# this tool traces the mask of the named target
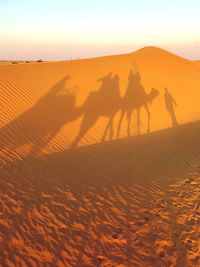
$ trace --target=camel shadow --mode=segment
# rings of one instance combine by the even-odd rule
[[[79,142],[84,136],[95,124],[101,116],[108,118],[108,122],[101,141],[104,142],[105,138],[109,133],[109,139],[112,140],[114,131],[113,128],[113,123],[114,117],[117,112],[120,108],[120,104],[121,100],[119,86],[119,76],[116,74],[113,78],[111,71],[108,75],[97,80],[97,82],[101,82],[101,86],[97,92],[94,91],[89,94],[85,102],[82,107],[83,117],[80,130],[77,136],[71,145],[71,148],[75,148]]]
[[[42,97],[38,101],[38,102],[25,112],[9,123],[0,130],[0,150],[8,154],[12,151],[16,151],[21,145],[31,144],[31,148],[27,156],[35,156],[39,154],[42,150],[56,135],[65,124],[78,118],[81,114],[80,109],[75,107],[76,97],[74,88],[73,90],[68,89],[67,92],[61,93],[65,90],[65,83],[70,79],[69,75],[53,86],[53,88]]]
[[[152,88],[150,93],[148,94],[146,93],[144,88],[141,83],[141,78],[139,72],[137,72],[134,74],[132,70],[130,70],[128,80],[128,84],[127,89],[124,96],[121,101],[121,114],[120,119],[118,125],[117,133],[117,137],[119,137],[121,128],[121,126],[124,116],[126,115],[128,123],[127,128],[127,135],[131,137],[131,129],[130,129],[133,110],[136,109],[137,113],[137,130],[138,136],[140,133],[140,127],[141,123],[140,118],[140,111],[142,107],[144,107],[146,111],[148,119],[147,132],[148,134],[150,131],[150,117],[151,117],[148,105],[150,103],[159,95],[159,91],[157,89],[153,88]]]
[[[83,117],[80,129],[78,135],[72,143],[70,148],[75,148],[79,142],[85,135],[95,124],[101,116],[109,118],[104,132],[102,137],[101,142],[104,142],[108,134],[109,136],[109,140],[113,140],[114,132],[113,123],[116,113],[121,110],[121,114],[117,129],[117,137],[119,137],[122,123],[125,113],[128,121],[127,132],[128,136],[131,136],[130,126],[131,124],[131,119],[134,108],[137,110],[137,124],[138,136],[140,133],[140,110],[143,106],[147,113],[148,119],[147,132],[150,133],[150,112],[148,106],[149,102],[150,103],[159,95],[159,91],[153,87],[149,94],[146,93],[143,86],[141,84],[141,80],[139,72],[134,73],[130,69],[128,80],[128,86],[126,91],[124,97],[120,96],[119,80],[119,76],[117,73],[113,78],[113,74],[110,72],[108,75],[97,80],[97,82],[101,82],[101,86],[97,92],[93,91],[89,95],[82,107]]]
[[[68,75],[52,87],[53,88],[37,101],[32,107],[2,128],[0,130],[0,151],[9,156],[16,152],[21,146],[28,145],[31,147],[29,153],[26,152],[26,157],[35,156],[39,155],[43,150],[66,124],[75,120],[82,116],[80,129],[75,138],[70,145],[70,149],[76,148],[79,142],[94,125],[100,117],[107,117],[107,123],[100,142],[104,142],[107,136],[109,140],[114,140],[114,129],[113,125],[115,116],[121,110],[121,115],[118,124],[116,136],[119,137],[123,118],[126,114],[128,122],[127,131],[128,136],[131,136],[130,126],[133,109],[137,109],[137,124],[138,134],[140,134],[140,110],[143,106],[147,113],[148,119],[147,132],[150,133],[150,112],[148,106],[149,102],[151,102],[159,95],[159,91],[153,87],[148,95],[141,84],[140,74],[136,71],[135,75],[130,69],[128,80],[128,86],[123,97],[120,96],[119,80],[120,79],[118,74],[109,73],[96,81],[101,83],[98,91],[94,91],[90,92],[86,100],[81,107],[76,107],[76,97],[75,88],[66,90],[66,84],[70,77]]]

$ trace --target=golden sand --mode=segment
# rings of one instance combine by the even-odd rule
[[[147,47],[130,54],[79,60],[22,64],[0,64],[0,252],[0,263],[5,266],[83,266],[198,266],[200,262],[200,248],[198,240],[198,228],[200,217],[199,197],[200,189],[199,169],[200,147],[199,135],[200,131],[200,63],[187,60],[155,47]]]

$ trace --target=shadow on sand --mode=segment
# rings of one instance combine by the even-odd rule
[[[131,136],[131,131],[130,129],[132,113],[135,108],[137,112],[137,128],[138,136],[140,133],[140,123],[141,125],[140,116],[140,111],[142,107],[144,107],[146,111],[148,119],[147,132],[148,134],[150,131],[150,112],[148,106],[148,104],[153,102],[152,101],[160,94],[158,90],[154,88],[152,88],[150,93],[148,94],[146,93],[144,88],[141,83],[141,78],[139,72],[135,72],[137,73],[135,75],[131,69],[130,71],[128,81],[129,81],[127,89],[124,96],[121,101],[121,116],[118,124],[117,135],[118,138],[120,134],[121,124],[125,114],[127,117],[128,122],[127,133],[128,136]]]
[[[108,121],[102,137],[103,143],[108,135],[108,140],[112,140],[114,135],[113,123],[115,115],[121,110],[121,116],[118,124],[116,136],[120,136],[121,125],[125,115],[127,119],[127,135],[131,137],[131,129],[130,129],[132,113],[134,109],[137,111],[137,128],[138,136],[140,133],[140,111],[143,106],[146,111],[148,120],[147,127],[147,133],[150,133],[150,121],[151,115],[148,106],[159,94],[158,90],[153,87],[149,94],[146,93],[144,88],[141,83],[141,78],[139,72],[134,73],[131,69],[128,78],[128,85],[125,93],[123,97],[120,96],[119,80],[120,78],[118,74],[113,75],[112,72],[96,81],[101,84],[98,91],[92,91],[88,96],[81,108],[76,106],[76,88],[66,89],[66,83],[71,77],[67,76],[60,81],[33,106],[8,124],[0,130],[0,147],[7,155],[25,144],[32,146],[27,156],[37,156],[44,149],[66,124],[75,120],[82,116],[82,120],[79,132],[73,141],[71,139],[71,149],[76,147],[79,142],[85,135],[95,124],[101,116],[108,118]],[[171,98],[168,97],[169,104]],[[169,114],[174,114],[171,110]]]
[[[90,129],[91,129],[101,116],[108,117],[108,122],[102,138],[102,143],[109,133],[109,140],[112,140],[114,135],[113,124],[114,118],[117,112],[121,109],[121,116],[118,124],[117,135],[117,139],[120,134],[121,125],[125,114],[128,122],[127,131],[128,136],[131,136],[131,131],[130,127],[131,123],[131,117],[134,109],[138,110],[137,111],[137,122],[138,136],[140,133],[140,111],[143,106],[147,113],[148,120],[147,133],[151,132],[150,131],[150,112],[148,107],[148,103],[152,103],[153,100],[159,95],[159,91],[153,87],[149,95],[146,93],[143,86],[141,84],[141,80],[140,75],[137,71],[135,75],[131,69],[130,71],[128,79],[129,82],[124,97],[121,98],[120,94],[119,85],[119,76],[115,75],[112,79],[112,73],[110,73],[106,76],[99,79],[102,84],[98,91],[90,93],[82,109],[83,111],[83,118],[80,130],[76,138],[73,142],[71,147],[75,147],[78,143],[88,131]]]
[[[178,107],[177,106],[177,104],[175,100],[170,93],[169,94],[168,88],[165,87],[165,92],[164,96],[165,104],[166,108],[169,113],[171,120],[173,128],[174,127],[178,125],[178,123],[175,115],[174,106]]]
[[[75,95],[75,89],[69,89],[66,91],[65,87],[65,83],[70,79],[69,75],[57,83],[50,91],[37,101],[37,103],[17,118],[13,120],[0,130],[0,149],[7,149],[7,153],[14,151],[19,147],[26,144],[33,144],[30,153],[29,151],[29,156],[33,156],[39,154],[42,149],[51,141],[65,124],[78,118],[81,114],[80,109],[76,108],[75,105],[76,98]],[[65,92],[63,93],[63,88]]]

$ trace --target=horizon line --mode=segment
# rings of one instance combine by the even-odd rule
[[[162,51],[167,52],[171,54],[179,57],[186,60],[194,62],[196,61],[200,61],[200,57],[199,59],[189,59],[185,57],[181,56],[176,53],[169,51],[171,50],[160,48],[162,47],[150,45],[149,47],[148,45],[140,48],[127,53],[128,52],[123,52],[119,54],[110,54],[93,56],[81,57],[82,56],[76,57],[72,57],[69,59],[64,59],[50,60],[43,58],[39,57],[36,59],[23,59],[25,60],[19,59],[0,59],[0,62],[20,62],[24,63],[27,61],[32,62],[36,62],[41,59],[42,61],[42,63],[49,62],[55,62],[68,61],[83,60],[100,58],[104,57],[108,57],[126,55],[131,54],[139,51],[145,49],[157,49]]]

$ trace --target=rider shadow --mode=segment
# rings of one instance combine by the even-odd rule
[[[87,132],[92,128],[101,116],[108,118],[108,122],[102,138],[102,143],[108,134],[111,141],[113,138],[113,123],[114,117],[120,108],[120,102],[121,100],[119,86],[119,77],[117,74],[112,78],[113,73],[109,73],[108,75],[97,80],[97,82],[101,82],[101,86],[97,92],[91,92],[87,98],[81,109],[82,109],[83,117],[80,130],[77,136],[71,145],[71,148],[75,148],[80,140],[84,137]]]
[[[128,80],[128,84],[127,89],[124,96],[121,101],[121,114],[120,119],[118,125],[117,134],[117,138],[119,137],[122,123],[124,116],[126,115],[128,123],[127,128],[127,135],[131,137],[131,128],[130,130],[132,114],[134,109],[137,111],[137,130],[138,136],[140,133],[140,127],[141,123],[140,118],[140,112],[142,107],[144,107],[146,111],[148,119],[147,128],[147,133],[150,133],[150,120],[151,116],[148,105],[150,103],[159,95],[159,91],[157,89],[153,88],[152,88],[150,93],[148,94],[146,93],[144,88],[141,83],[141,78],[139,72],[137,72],[134,74],[132,70],[130,70]]]
[[[56,135],[65,124],[78,118],[81,114],[81,110],[75,107],[76,98],[75,94],[75,90],[68,89],[66,93],[65,84],[69,79],[69,75],[60,81],[48,92],[41,98],[39,99],[37,103],[25,112],[9,123],[0,130],[0,151],[3,151],[9,155],[11,151],[14,152],[21,146],[24,145],[31,144],[31,148],[28,154],[29,157],[38,155]]]
[[[176,127],[178,124],[177,120],[175,115],[174,106],[177,106],[177,104],[175,100],[170,93],[169,93],[167,88],[165,86],[165,92],[164,96],[165,104],[166,108],[169,113],[171,119],[172,125],[172,127]]]

